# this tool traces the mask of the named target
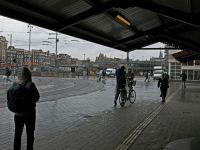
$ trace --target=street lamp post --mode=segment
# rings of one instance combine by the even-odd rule
[[[47,38],[50,39],[55,39],[56,41],[55,53],[56,53],[55,63],[55,67],[57,67],[57,44],[59,40],[58,37],[58,33],[57,32],[55,33],[48,33],[51,34],[55,34],[57,36],[54,38]]]
[[[129,68],[129,52],[127,52],[127,65]]]
[[[29,35],[29,60],[28,63],[29,61],[28,65],[29,63],[29,68],[30,70],[31,58],[31,29],[34,27],[30,24],[28,24],[29,32],[28,31]]]

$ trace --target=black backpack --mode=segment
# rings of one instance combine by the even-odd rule
[[[19,84],[15,83],[8,89],[7,94],[7,105],[9,110],[13,112],[22,113],[20,112],[25,112],[29,111],[29,110],[32,105],[31,103],[30,90],[29,90],[25,88],[26,84],[27,83]]]

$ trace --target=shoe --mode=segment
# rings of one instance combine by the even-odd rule
[[[164,103],[165,103],[165,98],[163,97],[161,102]]]
[[[123,108],[125,104],[125,103],[123,100],[120,104]]]
[[[117,104],[117,101],[115,99],[114,101],[114,106],[118,105]]]

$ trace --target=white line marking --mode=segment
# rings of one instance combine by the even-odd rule
[[[126,138],[115,150],[127,150],[139,136],[144,130],[153,120],[162,110],[165,106],[177,93],[180,88],[177,88],[175,92],[169,96],[164,104],[162,104],[156,109],[142,122],[136,127],[136,129],[131,132]]]

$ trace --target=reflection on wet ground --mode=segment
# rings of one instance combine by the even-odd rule
[[[115,90],[115,79],[110,79],[106,80],[106,84],[98,83],[94,80],[71,80],[51,78],[46,78],[46,80],[39,78],[35,78],[35,83],[39,88],[41,95],[41,102],[37,104],[37,116],[36,139],[35,146],[37,150],[62,150],[93,149],[91,150],[100,149],[114,149],[119,144],[121,140],[153,111],[160,105],[160,92],[157,86],[157,82],[150,82],[148,86],[145,85],[144,81],[138,80],[135,88],[137,95],[136,102],[132,105],[128,103],[124,108],[121,108],[118,103],[117,107],[113,107],[114,94]],[[8,150],[11,149],[13,132],[13,116],[5,107],[0,109],[1,122],[0,131],[2,140],[0,140],[1,146]],[[23,148],[26,140],[23,140]],[[25,139],[25,134],[22,135]]]

